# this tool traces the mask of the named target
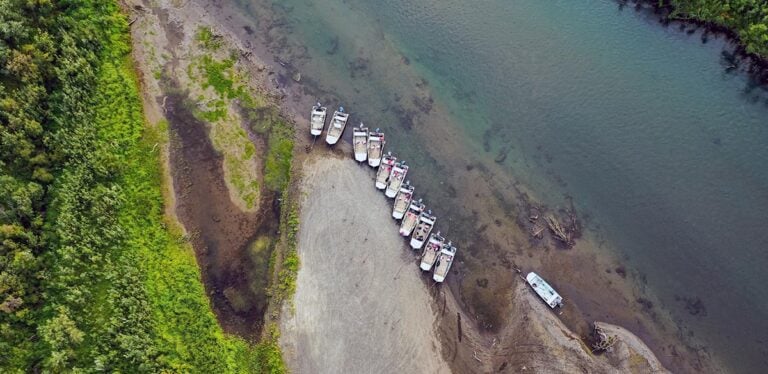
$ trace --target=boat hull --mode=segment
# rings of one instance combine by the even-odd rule
[[[385,197],[386,196],[389,198],[394,198],[396,195],[399,188],[398,186],[398,189],[396,189],[388,188],[385,193]]]
[[[554,289],[550,284],[537,274],[533,272],[529,272],[526,277],[526,281],[542,300],[552,309],[562,304],[563,299]]]
[[[435,268],[433,274],[433,281],[440,283],[444,281],[450,270],[455,259],[455,253],[448,255],[451,257],[446,258],[442,258],[436,262],[439,264]],[[443,265],[443,261],[447,261],[447,265]]]
[[[310,115],[310,134],[313,136],[317,136],[321,135],[325,126],[326,114],[326,108],[318,105],[312,107],[312,111]]]
[[[380,190],[385,190],[389,183],[389,174],[390,176],[392,166],[387,165],[383,165],[379,167],[375,184],[375,187]]]
[[[368,159],[368,162],[369,166],[374,167],[378,167],[381,163],[381,158],[377,158],[379,159]]]
[[[355,160],[359,162],[363,162],[366,161],[367,155],[367,153],[355,153]]]
[[[331,136],[330,135],[326,137],[326,140],[327,144],[331,145],[335,145],[339,140],[339,137]]]
[[[421,249],[423,246],[425,241],[424,240],[420,240],[413,238],[410,240],[410,244],[411,248],[416,249]]]
[[[343,136],[349,116],[348,114],[343,112],[343,108],[341,108],[335,112],[328,129],[326,137],[326,143],[330,145],[335,145],[340,139]]]
[[[404,217],[404,213],[400,212],[393,212],[392,216],[394,219],[399,220],[403,218]]]
[[[416,225],[416,222],[417,218],[413,218],[406,216],[402,223],[399,231],[400,235],[406,237],[410,236],[414,229]]]
[[[406,176],[408,172],[409,168],[407,165],[401,165],[399,164],[394,166],[390,175],[387,188],[384,194],[389,198],[395,198],[404,182]]]
[[[430,271],[433,265],[433,263],[430,263],[422,261],[420,265],[420,269],[423,271]]]
[[[433,274],[433,280],[436,282],[441,283],[445,280],[445,276],[440,275],[436,274]],[[449,271],[450,269],[450,264],[447,270]],[[446,273],[447,275],[447,272]]]

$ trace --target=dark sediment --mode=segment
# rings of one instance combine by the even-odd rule
[[[196,119],[189,110],[184,95],[176,93],[168,95],[166,104],[171,136],[170,163],[176,197],[176,211],[179,219],[186,229],[193,246],[205,286],[220,324],[226,332],[253,339],[259,336],[263,323],[263,316],[267,303],[266,293],[268,262],[272,247],[271,238],[277,230],[279,211],[273,204],[275,198],[268,193],[263,193],[259,213],[244,212],[231,201],[222,167],[222,158],[213,147],[207,133],[206,124]],[[268,238],[262,249],[254,250],[251,246],[256,238]]]

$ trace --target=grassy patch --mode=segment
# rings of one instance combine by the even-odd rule
[[[300,261],[297,250],[297,238],[300,222],[298,208],[295,202],[291,198],[291,192],[287,189],[283,191],[282,198],[284,203],[281,216],[280,231],[284,233],[281,239],[280,250],[273,252],[273,256],[270,260],[270,274],[276,274],[268,294],[272,298],[272,302],[278,305],[289,298],[294,294],[296,287],[296,278],[300,265]]]
[[[206,50],[215,51],[219,49],[222,45],[220,36],[215,35],[210,27],[199,27],[196,33],[195,38]]]

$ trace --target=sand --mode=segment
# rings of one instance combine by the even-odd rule
[[[301,213],[298,249],[302,264],[298,276],[296,293],[291,303],[284,306],[281,325],[281,345],[290,368],[297,373],[329,373],[346,372],[363,373],[522,372],[662,372],[666,371],[645,344],[627,330],[614,325],[600,324],[604,331],[620,340],[609,353],[596,357],[572,331],[520,281],[507,293],[497,296],[510,298],[513,307],[510,325],[505,334],[484,336],[477,333],[471,318],[461,311],[453,295],[418,269],[418,255],[411,250],[397,232],[397,225],[390,217],[391,201],[373,187],[373,170],[347,159],[341,159],[314,152],[315,159],[309,159],[303,166]]]
[[[439,351],[440,343],[433,331],[437,313],[430,304],[431,298],[416,263],[414,253],[398,233],[396,224],[389,214],[390,201],[374,188],[372,171],[349,160],[322,158],[305,167],[303,186],[301,224],[299,234],[299,253],[302,264],[297,281],[297,288],[292,307],[287,304],[282,323],[282,342],[285,355],[294,373],[374,373],[387,372],[410,373],[438,373],[450,372]]]

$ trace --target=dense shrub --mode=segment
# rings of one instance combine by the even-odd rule
[[[0,2],[0,372],[42,371],[47,372],[91,371],[142,372],[182,371],[211,372],[285,371],[274,339],[254,347],[222,333],[209,306],[194,258],[186,241],[170,232],[164,221],[158,143],[164,142],[162,133],[144,125],[136,81],[130,62],[127,22],[114,1],[48,1],[7,0]]]
[[[768,1],[764,0],[659,0],[660,5],[670,5],[674,8],[673,17],[691,17],[702,21],[711,22],[731,29],[739,36],[747,51],[768,59]]]

